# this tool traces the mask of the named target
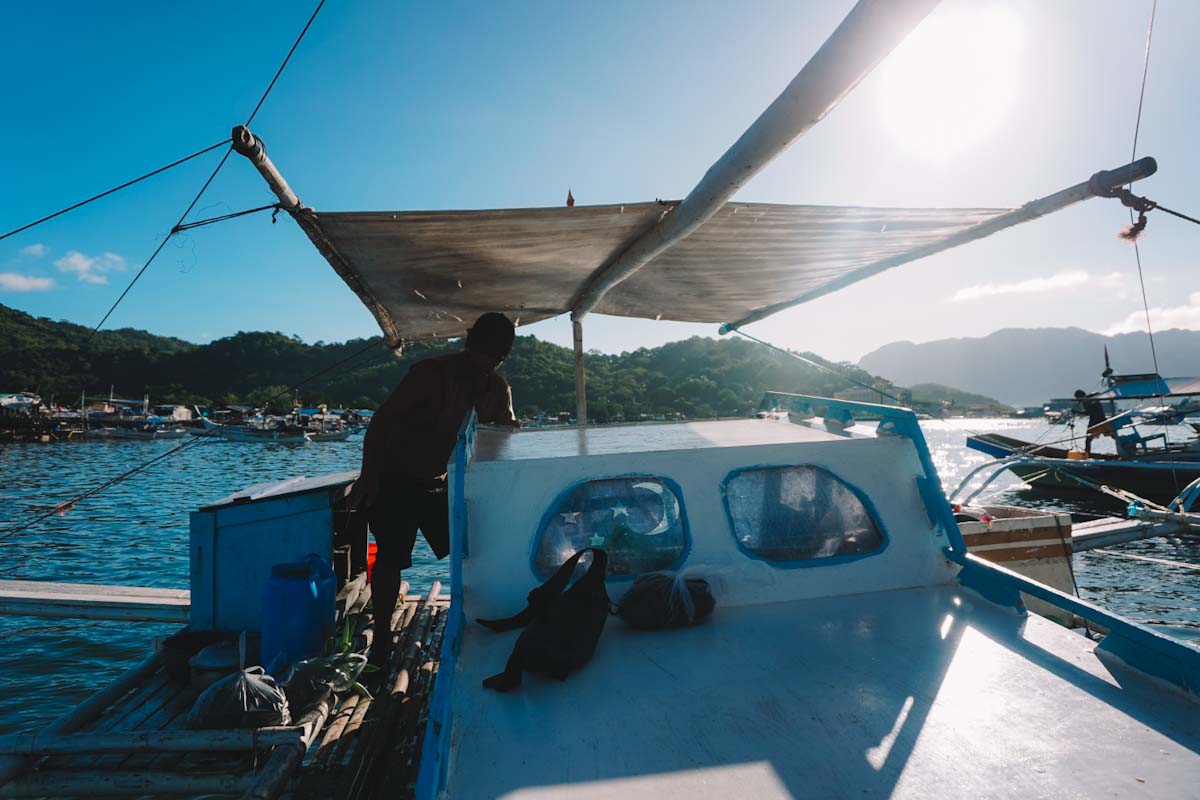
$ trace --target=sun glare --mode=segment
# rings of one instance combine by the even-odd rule
[[[904,40],[883,64],[880,86],[880,106],[884,124],[904,150],[932,161],[946,161],[979,143],[998,125],[1013,104],[1020,80],[1020,55],[1024,31],[1020,20],[1010,9],[994,7],[936,15],[926,20]]]

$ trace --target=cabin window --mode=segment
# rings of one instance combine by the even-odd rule
[[[676,491],[663,480],[651,477],[624,477],[589,481],[577,486],[562,498],[543,522],[534,554],[534,568],[539,575],[548,576],[580,549],[598,547],[605,549],[609,557],[609,573],[613,575],[631,575],[673,567],[687,552],[687,536],[681,501]]]
[[[734,473],[726,482],[725,498],[734,534],[740,546],[750,554],[771,562],[804,562],[855,557],[870,554],[882,548],[884,540],[880,527],[855,490],[827,470],[812,465],[747,469]]]

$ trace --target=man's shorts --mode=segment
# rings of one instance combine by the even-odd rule
[[[445,558],[450,551],[448,495],[445,489],[430,490],[403,483],[385,481],[381,487],[380,494],[368,511],[369,526],[377,545],[376,567],[404,570],[412,567],[412,553],[418,528],[439,560]]]
[[[1115,437],[1114,431],[1111,422],[1107,421],[1103,421],[1091,426],[1087,430],[1087,435],[1093,437],[1106,436]]]

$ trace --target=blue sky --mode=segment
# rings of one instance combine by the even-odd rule
[[[253,126],[303,201],[318,210],[473,208],[558,205],[571,187],[580,205],[681,197],[796,73],[853,4],[849,2],[798,2],[414,3],[329,0]],[[739,199],[763,202],[914,206],[1011,206],[1064,187],[1129,158],[1150,1],[971,2],[948,0],[929,18],[922,63],[932,74],[881,67],[822,122],[741,191]],[[0,127],[0,230],[6,230],[219,140],[247,115],[312,8],[307,2],[250,3],[5,4],[1,62],[9,124]],[[751,332],[780,344],[851,360],[887,342],[985,334],[1002,327],[1075,325],[1098,331],[1136,330],[1141,306],[1132,249],[1114,234],[1128,219],[1116,202],[1094,200],[1050,218],[883,275],[751,327]],[[109,322],[201,342],[242,330],[278,330],[325,342],[376,333],[372,318],[288,219],[257,215],[194,231],[173,241]],[[94,325],[168,229],[219,157],[218,152],[0,244],[0,302],[42,316]],[[1160,0],[1138,153],[1158,157],[1161,172],[1139,189],[1167,206],[1200,212],[1196,106],[1200,3]],[[1156,213],[1141,246],[1156,327],[1200,327],[1200,282],[1193,264],[1200,229]],[[715,327],[591,317],[587,346],[612,352],[698,334],[715,335]],[[208,218],[273,200],[248,163],[232,157],[193,216]],[[979,128],[949,133],[951,147],[921,144],[940,134],[925,116],[952,109]],[[555,319],[527,331],[569,346],[569,324]]]

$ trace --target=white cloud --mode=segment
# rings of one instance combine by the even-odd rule
[[[123,271],[126,267],[125,259],[120,255],[110,252],[106,252],[98,256],[87,256],[78,251],[73,250],[54,262],[54,266],[61,271],[75,273],[78,279],[84,281],[95,284],[105,284],[108,280],[106,273],[110,271]]]
[[[27,257],[40,258],[44,256],[49,252],[50,248],[41,243],[35,243],[22,248],[20,254]]]
[[[0,273],[0,290],[19,292],[43,291],[54,287],[54,281],[50,278],[39,278],[10,272]]]
[[[1168,307],[1150,307],[1150,319],[1154,330],[1181,329],[1200,330],[1200,292],[1195,292],[1189,296],[1187,305]],[[1144,311],[1136,311],[1102,332],[1106,335],[1113,335],[1132,332],[1141,332],[1146,330],[1146,316]]]
[[[1112,272],[1104,275],[1094,274],[1084,270],[1065,270],[1049,277],[1035,278],[1013,283],[993,283],[979,284],[959,289],[950,299],[955,302],[960,302],[1007,294],[1039,294],[1077,288],[1086,285],[1094,285],[1108,290],[1115,297],[1124,297],[1124,276],[1118,272]]]

